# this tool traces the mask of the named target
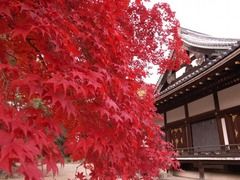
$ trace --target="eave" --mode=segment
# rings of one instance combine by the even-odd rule
[[[239,45],[235,45],[229,50],[225,52],[219,57],[211,61],[204,64],[188,74],[176,80],[164,90],[160,92],[160,95],[158,94],[155,95],[155,101],[157,106],[163,109],[172,106],[176,105],[181,101],[185,98],[191,93],[191,95],[198,90],[206,91],[206,87],[212,84],[217,84],[217,82],[228,84],[225,82],[230,81],[224,76],[229,76],[230,80],[234,78],[238,81],[240,78],[236,78],[240,76],[235,74],[239,74],[240,62],[239,63],[240,57],[240,49]],[[234,70],[234,72],[229,72],[229,70]],[[202,92],[203,94],[207,92]],[[230,86],[230,82],[228,83]]]

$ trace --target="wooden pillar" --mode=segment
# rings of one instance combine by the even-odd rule
[[[167,117],[166,112],[163,113],[164,122],[164,126],[166,129],[167,121]]]
[[[200,160],[198,164],[199,175],[199,179],[204,180],[205,179],[204,174],[204,167],[202,162]]]
[[[169,128],[167,126],[167,117],[166,112],[163,113],[164,123],[164,127],[165,137],[165,141],[170,141],[169,132]]]
[[[215,108],[215,112],[218,114],[220,110],[219,102],[217,92],[214,92],[213,95]]]
[[[191,125],[189,119],[189,113],[187,104],[184,104],[185,115],[186,119],[185,118],[186,131],[187,135],[186,133],[187,139],[187,147],[191,147],[193,146],[192,143],[192,136]]]
[[[221,118],[219,114],[220,110],[219,102],[217,92],[214,92],[213,94],[214,100],[215,110],[215,114],[216,120],[218,131],[220,143],[222,145],[224,145],[224,141],[223,130],[221,120]]]

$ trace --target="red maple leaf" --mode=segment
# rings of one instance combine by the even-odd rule
[[[84,175],[82,171],[81,173],[79,172],[76,173],[76,178],[79,180],[86,180],[85,176]]]

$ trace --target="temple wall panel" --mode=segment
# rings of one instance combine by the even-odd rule
[[[199,149],[203,151],[205,150],[209,151],[210,150],[219,150],[219,147],[216,147],[220,145],[219,132],[218,133],[217,123],[216,119],[212,118],[207,120],[201,121],[191,124],[192,130],[193,147],[203,147],[205,148],[201,148]],[[205,146],[209,146],[208,147],[204,147]]]
[[[170,131],[170,141],[174,146],[176,148],[183,148],[187,146],[186,133],[186,127],[184,126],[178,126],[180,127],[171,128]]]
[[[225,109],[239,105],[240,105],[240,84],[236,84],[238,85],[235,85],[220,91],[218,91],[218,95],[220,108],[221,110]]]
[[[166,115],[167,123],[174,122],[178,120],[180,120],[185,118],[185,113],[184,106],[181,106],[179,107],[169,111],[167,111]]]
[[[192,116],[200,114],[206,112],[210,111],[215,109],[213,95],[210,95],[206,96],[202,98],[192,102],[188,104],[189,116]]]
[[[235,113],[233,114],[229,114],[225,116],[226,122],[226,126],[228,133],[229,139],[229,143],[232,144],[240,144],[240,113]]]

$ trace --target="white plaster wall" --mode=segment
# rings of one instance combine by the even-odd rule
[[[218,91],[218,95],[220,108],[221,110],[225,109],[239,105],[240,105],[240,84],[236,84],[238,85],[235,85],[220,91]]]
[[[158,123],[160,126],[160,127],[164,127],[164,120],[162,119],[163,120],[159,120]]]
[[[166,116],[167,122],[168,123],[183,119],[185,118],[185,113],[184,106],[180,106],[180,107],[174,109],[166,112]]]
[[[155,117],[154,121],[159,125],[161,126],[159,127],[164,127],[164,115],[162,114],[159,115],[162,117],[156,116],[158,117]]]
[[[222,129],[223,131],[224,143],[225,145],[229,145],[229,143],[227,131],[226,125],[225,118],[221,118]]]
[[[190,103],[188,104],[189,116],[192,116],[200,114],[206,112],[210,111],[215,109],[213,96],[212,94],[207,96],[206,96]]]

